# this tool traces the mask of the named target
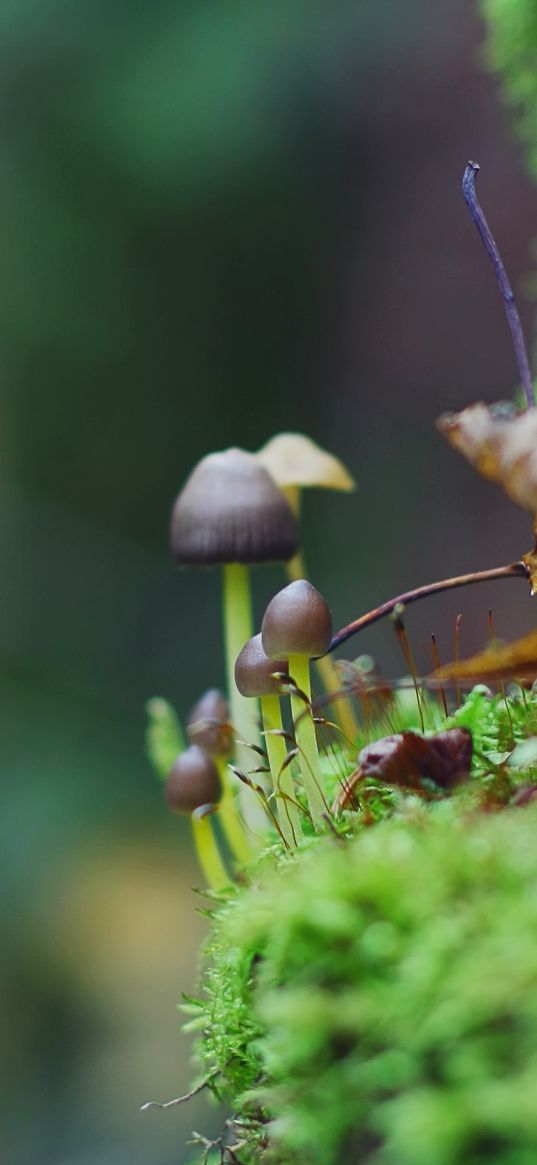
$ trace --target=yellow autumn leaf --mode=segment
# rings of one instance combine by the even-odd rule
[[[537,523],[534,523],[534,528],[535,542],[533,550],[522,556],[521,561],[525,564],[528,571],[528,576],[530,583],[532,596],[537,594]]]
[[[431,678],[441,680],[470,680],[474,682],[505,678],[520,678],[529,679],[537,676],[537,629],[525,636],[511,643],[490,647],[463,661],[455,661],[439,668],[433,674]]]

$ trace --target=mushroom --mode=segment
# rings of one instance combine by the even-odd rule
[[[257,456],[285,495],[297,519],[300,513],[301,491],[305,488],[319,488],[350,492],[356,488],[356,483],[342,462],[332,454],[323,449],[310,438],[303,434],[295,432],[283,432],[273,437],[258,451]],[[324,687],[329,694],[341,688],[339,675],[332,659],[328,657],[316,661]],[[353,742],[358,734],[358,727],[350,705],[342,700],[337,707],[337,715],[345,734]],[[288,562],[287,571],[290,581],[307,577],[304,559],[299,550]]]
[[[221,797],[221,786],[217,768],[212,758],[196,745],[191,745],[188,749],[178,755],[169,773],[164,789],[164,795],[167,805],[173,813],[191,816],[195,846],[200,864],[210,886],[217,890],[230,882],[216,844],[208,816]]]
[[[218,816],[223,828],[232,853],[242,864],[252,861],[253,853],[238,812],[231,783],[227,761],[232,749],[232,735],[229,721],[230,713],[228,702],[223,693],[215,688],[207,690],[192,708],[187,723],[187,731],[190,742],[197,745],[213,758],[222,784],[222,796],[219,803]]]
[[[249,564],[289,559],[296,552],[298,540],[296,521],[287,502],[269,474],[254,455],[236,447],[204,457],[194,469],[176,500],[171,521],[171,545],[174,556],[180,564],[214,565],[221,564],[223,568],[224,615],[228,684],[233,726],[240,741],[250,742],[256,739],[256,713],[250,702],[239,694],[234,681],[234,662],[243,644],[252,634],[251,601],[247,568]],[[236,761],[242,769],[248,767],[248,755],[240,744],[236,750]]]
[[[164,790],[165,800],[171,811],[180,814],[190,814],[206,806],[218,804],[221,796],[221,788],[219,776],[214,760],[197,745],[192,745],[187,749],[178,755],[169,773]]]
[[[228,701],[222,692],[214,687],[207,690],[192,708],[187,721],[187,733],[191,744],[196,744],[210,755],[216,758],[229,756],[232,749],[231,731],[229,722],[230,716]]]
[[[281,490],[285,493],[294,513],[298,516],[300,508],[300,491],[304,488],[322,488],[350,492],[356,488],[355,482],[341,461],[323,449],[310,438],[303,434],[295,432],[283,432],[272,437],[258,452],[257,456]]]
[[[278,818],[284,838],[289,846],[294,846],[302,834],[300,819],[291,772],[287,762],[287,749],[283,732],[280,702],[282,679],[289,678],[287,661],[270,659],[263,649],[261,633],[250,639],[242,649],[235,663],[235,681],[240,692],[247,698],[260,698],[264,732],[273,786],[278,797]]]
[[[332,621],[330,611],[324,598],[312,584],[303,579],[294,581],[275,595],[268,605],[262,623],[262,643],[264,651],[272,659],[286,658],[294,686],[291,690],[291,705],[303,781],[313,822],[316,829],[321,827],[326,810],[322,789],[318,750],[311,706],[311,691],[309,671],[309,661],[311,657],[323,654],[329,647],[332,636]]]

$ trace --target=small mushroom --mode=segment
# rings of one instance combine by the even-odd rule
[[[165,800],[172,812],[190,816],[197,855],[208,883],[214,890],[228,884],[229,879],[214,838],[209,817],[211,807],[219,802],[221,795],[221,786],[217,768],[213,760],[196,745],[191,745],[188,749],[178,755],[169,773],[164,789]]]
[[[287,748],[283,732],[280,702],[283,677],[288,677],[287,661],[270,659],[263,649],[260,633],[249,640],[240,652],[235,665],[235,679],[239,691],[247,698],[260,698],[264,732],[273,786],[279,796],[278,815],[282,832],[288,845],[294,846],[302,833],[292,776],[287,761]]]
[[[187,731],[190,742],[197,745],[212,757],[218,771],[222,786],[222,795],[219,805],[218,816],[233,854],[240,863],[249,863],[254,856],[242,822],[239,815],[227,764],[232,748],[232,730],[229,722],[230,712],[228,703],[223,693],[214,687],[206,691],[192,709],[187,722]]]
[[[238,448],[231,448],[204,456],[194,469],[176,500],[172,514],[171,543],[174,556],[180,564],[211,565],[233,563],[247,564],[286,560],[292,556],[297,547],[297,528],[289,507],[282,498],[271,476],[255,455]]]
[[[187,749],[178,755],[170,771],[164,790],[165,801],[172,812],[180,814],[191,814],[203,807],[217,804],[221,796],[221,787],[219,775],[214,760],[197,745],[192,745]]]
[[[243,644],[252,634],[251,603],[247,565],[275,561],[285,561],[295,553],[298,542],[297,525],[287,501],[257,457],[237,447],[205,456],[195,467],[175,502],[171,523],[171,545],[174,556],[181,565],[223,565],[224,614],[228,685],[233,725],[238,739],[254,743],[258,732],[255,708],[239,694],[234,681],[234,662]],[[239,745],[235,754],[239,767],[247,769],[250,755]]]
[[[229,704],[223,693],[214,687],[206,691],[193,707],[187,720],[187,733],[191,744],[196,744],[211,756],[218,757],[226,757],[230,755],[232,747]]]
[[[286,497],[295,515],[299,518],[301,503],[301,491],[306,488],[316,488],[352,492],[356,487],[356,483],[342,462],[332,454],[325,450],[304,434],[295,432],[282,432],[269,440],[257,453],[258,458],[269,472]],[[351,707],[345,699],[336,703],[334,712],[349,740],[354,741],[358,732],[358,726]],[[324,686],[329,695],[341,687],[337,671],[331,657],[318,659],[316,664]],[[307,577],[306,565],[300,550],[287,562],[287,573],[290,580],[296,580]]]
[[[309,658],[325,653],[330,645],[332,634],[332,619],[327,603],[317,589],[305,579],[294,581],[275,595],[268,605],[262,623],[262,647],[269,657],[288,660],[289,672],[296,689],[291,691],[291,704],[303,781],[313,822],[316,829],[321,827],[326,810],[322,787],[318,750],[311,706],[311,691],[309,671]]]

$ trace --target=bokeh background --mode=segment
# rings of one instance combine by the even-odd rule
[[[330,600],[337,627],[396,592],[438,577],[511,561],[530,546],[529,520],[444,445],[432,422],[441,411],[512,394],[518,378],[498,292],[460,194],[460,176],[469,156],[481,162],[480,193],[515,285],[528,338],[533,339],[532,249],[537,201],[483,52],[484,26],[469,0],[340,0],[0,0],[1,124],[0,643],[3,909],[0,915],[3,1159],[11,1165],[166,1165],[184,1162],[189,1129],[211,1129],[211,1108],[202,1100],[186,1110],[138,1117],[141,1101],[178,1094],[190,1083],[189,1046],[174,1009],[182,991],[193,991],[202,925],[188,830],[166,814],[143,751],[144,703],[151,695],[165,695],[183,715],[206,686],[223,683],[218,583],[213,572],[178,572],[168,558],[167,531],[172,500],[199,455],[234,443],[253,450],[279,429],[301,429],[341,456],[360,483],[355,496],[307,495],[304,510],[305,545],[312,578]],[[519,634],[534,624],[534,606],[521,583],[507,582],[413,607],[406,622],[421,668],[429,666],[427,642],[435,630],[444,660],[451,655],[455,614],[464,612],[461,651],[482,646],[492,605],[498,636]],[[378,625],[342,653],[371,652],[390,675],[402,667],[389,626]],[[258,612],[282,578],[273,567],[256,575]]]

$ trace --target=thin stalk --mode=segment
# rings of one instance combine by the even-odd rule
[[[519,561],[509,565],[450,578],[416,588],[391,599],[356,619],[344,627],[333,636],[328,652],[331,652],[364,628],[373,624],[391,613],[400,604],[405,606],[430,595],[477,583],[512,577],[529,578],[529,568],[524,562]]]
[[[311,707],[311,693],[308,656],[293,653],[289,658],[289,673],[294,683],[307,699],[307,705],[291,687],[291,706],[302,778],[314,827],[318,832],[323,826],[327,808],[322,793],[322,781],[317,742]]]
[[[223,609],[228,697],[230,702],[231,718],[236,735],[242,740],[248,743],[258,743],[257,721],[257,707],[255,702],[241,695],[235,684],[234,671],[236,658],[244,645],[253,634],[252,604],[250,591],[248,567],[240,563],[232,563],[223,565]],[[239,756],[240,746],[234,751],[238,767],[246,769],[249,764],[249,754],[246,758]]]
[[[252,754],[247,745],[251,744],[260,746],[258,723],[258,705],[256,701],[241,695],[236,686],[234,674],[235,661],[245,643],[253,636],[252,608],[248,567],[243,564],[233,563],[223,565],[223,612],[228,695],[230,706],[232,723],[237,740],[233,750],[235,762],[238,768],[247,773],[252,767]],[[265,819],[248,789],[241,785],[240,791],[241,809],[247,824],[254,828],[265,825]]]
[[[332,709],[333,716],[339,723],[350,744],[354,742],[358,736],[359,726],[353,712],[352,707],[347,701],[340,701]],[[327,694],[338,692],[341,688],[341,682],[334,663],[327,655],[315,661],[323,686]],[[299,549],[287,564],[287,574],[290,581],[308,578],[305,562]],[[287,486],[282,489],[297,520],[300,515],[300,491],[298,486]]]
[[[281,829],[285,839],[290,847],[295,847],[302,834],[299,808],[296,803],[296,795],[290,766],[286,766],[287,754],[287,745],[284,737],[279,696],[275,694],[261,697],[261,706],[265,739],[272,779],[277,797],[278,817]]]
[[[475,193],[475,176],[480,168],[477,162],[469,161],[465,169],[462,182],[463,194],[475,225],[491,261],[501,293],[514,347],[527,409],[535,407],[533,383],[522,329],[514,294],[503,263],[499,250]]]
[[[392,616],[394,623],[395,634],[400,644],[405,662],[413,682],[419,719],[422,732],[425,732],[425,725],[423,709],[415,662],[413,654],[407,634],[403,618],[404,607],[400,609],[395,608]]]
[[[209,816],[200,817],[194,813],[191,818],[195,846],[198,859],[208,886],[217,891],[230,883],[230,878],[225,868],[217,846]]]
[[[435,635],[431,634],[433,666],[435,670],[439,670],[441,663]],[[440,687],[439,692],[439,696],[442,703],[444,714],[447,718],[448,714],[448,709],[446,693],[444,688]]]
[[[455,620],[454,637],[454,648],[453,655],[456,668],[458,668],[460,657],[460,645],[462,621],[463,617],[462,612],[459,612],[456,616]],[[460,705],[461,699],[461,692],[458,679],[456,677],[455,688],[455,696],[457,705]]]
[[[254,854],[237,808],[237,804],[232,787],[229,770],[225,758],[217,757],[215,761],[218,768],[222,784],[223,794],[217,809],[217,814],[231,851],[236,860],[242,864],[248,864],[253,860]]]
[[[354,744],[359,732],[358,724],[353,712],[349,696],[345,699],[338,699],[332,703],[330,716],[339,722],[345,736],[350,744]],[[326,656],[316,661],[315,665],[319,672],[325,691],[330,695],[341,691],[341,680],[335,666],[330,657]]]

